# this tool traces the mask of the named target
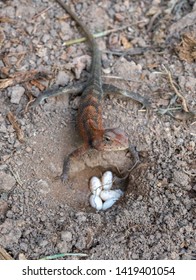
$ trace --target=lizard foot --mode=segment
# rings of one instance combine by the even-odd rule
[[[67,181],[68,179],[68,178],[67,174],[63,173],[62,173],[60,177],[61,180],[64,185]]]
[[[139,154],[135,146],[131,145],[129,145],[129,149],[128,149],[131,154],[132,154],[134,159],[134,163],[133,166],[127,171],[131,172],[140,162]]]

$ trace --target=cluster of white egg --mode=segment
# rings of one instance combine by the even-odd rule
[[[101,180],[97,177],[93,176],[90,180],[90,189],[92,193],[90,197],[90,205],[97,210],[106,210],[112,206],[123,194],[123,191],[119,189],[111,190],[113,182],[113,176],[111,171],[106,171],[103,175],[101,179]]]

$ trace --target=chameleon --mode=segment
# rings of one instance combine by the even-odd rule
[[[39,95],[33,104],[34,107],[50,96],[56,96],[60,94],[64,94],[73,93],[77,94],[82,93],[78,110],[77,123],[79,132],[84,143],[65,157],[61,178],[64,183],[66,182],[69,176],[70,167],[73,160],[76,160],[82,156],[89,149],[95,149],[99,151],[108,151],[129,150],[133,155],[135,159],[134,167],[139,160],[138,154],[130,143],[128,135],[120,128],[103,128],[101,101],[103,97],[104,93],[118,93],[133,99],[141,103],[146,107],[148,107],[149,103],[147,99],[139,94],[116,88],[115,86],[102,83],[101,72],[101,53],[97,43],[91,32],[88,29],[72,10],[71,10],[69,6],[65,4],[60,0],[55,0],[75,21],[80,28],[81,28],[87,39],[91,48],[92,56],[90,74],[86,82],[76,86],[68,86],[65,88],[58,88],[49,89]]]

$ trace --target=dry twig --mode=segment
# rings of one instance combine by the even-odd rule
[[[174,84],[170,71],[163,65],[162,66],[164,69],[167,75],[171,86],[177,96],[181,99],[182,103],[182,107],[185,112],[189,112],[187,104],[185,99],[181,93],[179,92]]]
[[[23,184],[19,176],[18,172],[14,172],[14,171],[10,165],[9,164],[9,169],[12,174],[14,177],[19,186],[23,187],[22,186]]]
[[[20,72],[16,73],[10,77],[5,79],[0,79],[0,89],[4,89],[10,86],[14,86],[14,85],[18,84],[32,80],[39,78],[40,74],[41,75],[39,71],[37,70],[29,70],[31,71]]]
[[[14,129],[16,132],[17,137],[20,142],[24,142],[24,133],[21,128],[16,119],[16,118],[11,111],[7,114],[7,117],[9,121],[12,125]]]
[[[102,37],[107,35],[113,32],[116,32],[117,31],[126,29],[128,26],[124,26],[114,29],[108,30],[94,34],[92,35],[96,38]],[[82,38],[80,38],[71,40],[64,42],[64,44],[62,45],[67,46],[79,43],[86,41],[86,38],[84,37]]]

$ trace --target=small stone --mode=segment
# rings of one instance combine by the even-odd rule
[[[115,16],[115,20],[119,21],[120,22],[124,20],[124,16],[122,14],[118,13],[116,13]]]
[[[8,192],[12,189],[16,182],[13,176],[10,175],[3,171],[0,171],[0,189],[5,191]]]
[[[49,184],[45,181],[41,179],[41,180],[38,181],[37,186],[38,189],[40,193],[45,194],[49,193],[50,192],[50,188]]]
[[[43,57],[47,59],[48,59],[47,53],[48,49],[46,48],[42,48],[44,47],[40,48],[37,50],[37,56],[43,58]]]
[[[7,132],[7,128],[6,128],[5,124],[1,124],[0,129],[0,133],[6,133]]]
[[[135,253],[132,254],[132,259],[135,260],[139,259],[139,255]]]
[[[175,260],[179,259],[179,254],[175,252],[171,252],[171,259]]]
[[[59,242],[57,245],[57,249],[58,248],[60,253],[67,253],[68,250],[67,243],[66,241],[61,241],[63,242]]]
[[[61,232],[61,239],[64,241],[68,242],[72,241],[72,233],[68,231],[65,231]]]
[[[81,236],[77,241],[75,244],[75,246],[77,249],[82,251],[82,250],[86,248],[86,241],[84,236]]]
[[[18,259],[21,260],[27,260],[27,259],[23,253],[19,253]]]
[[[45,43],[50,39],[50,36],[48,34],[44,34],[42,38],[42,42]]]
[[[0,200],[0,216],[5,216],[6,213],[8,209],[8,205],[6,201],[2,200]]]
[[[25,90],[23,87],[19,86],[15,86],[11,88],[11,97],[10,102],[14,104],[19,104],[22,96],[24,94]]]
[[[28,245],[26,243],[22,242],[20,244],[20,249],[25,252],[27,252],[28,248]]]
[[[30,147],[26,147],[26,152],[28,153],[32,152],[32,148]]]
[[[69,80],[69,76],[63,71],[59,71],[59,72],[56,79],[56,84],[62,86],[64,86],[68,84]]]
[[[180,171],[176,170],[173,173],[174,178],[176,183],[180,185],[178,186],[182,186],[185,188],[183,189],[189,190],[191,188],[190,185],[190,179],[188,175]]]
[[[7,169],[8,166],[6,164],[2,164],[1,166],[0,164],[0,170],[4,170]]]
[[[39,246],[44,247],[46,247],[48,245],[48,241],[46,240],[42,240],[39,242]]]

